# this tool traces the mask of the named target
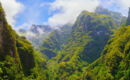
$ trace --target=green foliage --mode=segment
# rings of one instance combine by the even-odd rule
[[[116,28],[116,27],[112,21],[112,18],[106,15],[101,15],[94,13],[92,13],[85,11],[81,13],[74,25],[72,29],[72,33],[70,38],[69,39],[69,40],[62,50],[64,51],[61,51],[65,53],[62,54],[61,52],[61,55],[65,55],[64,56],[61,61],[67,61],[75,55],[79,56],[80,58],[81,59],[88,62],[89,63],[90,63],[97,59],[100,55],[100,54],[104,47],[110,37],[110,36]]]
[[[19,37],[11,27],[6,20],[4,11],[0,3],[0,56],[1,68],[0,66],[1,79],[8,80],[19,80],[19,78],[22,79],[24,75],[29,74],[31,74],[31,69],[35,67],[35,65],[33,53],[33,49],[31,45],[25,38],[21,37]],[[20,73],[23,72],[24,72],[24,74]],[[22,68],[21,66],[22,64]]]
[[[96,13],[100,14],[104,14],[112,17],[113,19],[113,23],[114,21],[115,25],[119,27],[123,25],[126,20],[126,17],[122,15],[122,14],[118,12],[114,12],[104,8],[100,6],[98,6],[95,11]]]
[[[34,51],[34,50],[30,42],[27,41],[25,37],[21,37],[17,35],[8,24],[6,20],[4,11],[0,3],[0,80],[129,80],[130,72],[130,26],[125,26],[120,28],[118,32],[111,37],[110,35],[114,33],[114,32],[118,28],[114,25],[118,26],[122,24],[121,18],[118,18],[120,14],[107,11],[99,13],[92,13],[85,11],[82,12],[71,29],[71,27],[64,27],[59,30],[57,30],[50,34],[50,35],[43,43],[39,48],[39,52]],[[128,19],[125,25],[129,25],[129,18],[130,20],[129,16]],[[102,50],[103,50],[101,57],[100,55]],[[120,19],[121,19],[121,20],[117,21],[115,20]]]
[[[130,73],[129,75],[130,67],[130,62],[129,64],[130,59],[129,54],[130,56],[130,26],[126,26],[128,27],[121,27],[117,33],[116,33],[112,39],[110,39],[104,50],[102,54],[102,57],[98,60],[94,62],[94,63],[87,67],[87,72],[86,70],[84,74],[86,76],[81,76],[83,77],[87,77],[87,74],[85,74],[86,73],[92,72],[96,78],[95,80],[129,80]]]
[[[69,35],[70,37],[71,30],[71,26],[67,25],[66,25],[59,30],[57,30],[53,31],[47,39],[43,41],[42,45],[39,47],[39,51],[45,55],[47,59],[51,59],[51,58],[56,56],[58,52],[58,51],[62,49],[62,45],[66,43],[68,39]]]
[[[31,69],[35,67],[35,62],[33,52],[34,54],[34,50],[32,46],[25,38],[26,37],[21,37],[17,36],[17,41],[16,39],[17,45],[16,43],[18,51],[20,58],[23,70],[24,70],[24,74],[26,75],[30,75],[31,73]]]
[[[11,27],[7,22],[7,20],[6,20],[4,11],[0,3],[0,60],[5,60],[3,59],[7,56],[5,55],[9,55],[15,58],[15,59],[18,63],[19,65],[20,63],[20,62],[18,54],[16,48],[16,40],[15,33],[12,29]]]
[[[35,61],[36,63],[36,67],[31,70],[31,72],[32,70],[31,75],[24,77],[23,80],[49,80],[49,76],[50,78],[49,73],[47,66],[46,60],[44,59],[42,54],[38,52],[34,52]]]
[[[50,56],[49,58],[52,59],[48,61],[49,69],[52,70],[52,76],[56,76],[55,79],[73,80],[80,79],[80,76],[84,69],[84,67],[88,65],[88,63],[91,63],[101,56],[100,55],[100,54],[110,37],[111,34],[113,34],[113,31],[117,29],[117,28],[113,22],[113,18],[107,15],[101,15],[96,13],[92,13],[85,11],[80,14],[72,28],[71,33],[68,37],[64,38],[61,36],[65,36],[62,34],[66,32],[67,31],[63,31],[63,33],[59,32],[61,34],[58,34],[58,32],[53,32],[48,39],[44,41],[40,48],[40,51],[46,55],[47,57]],[[57,73],[54,73],[55,72]]]
[[[44,59],[42,53],[38,52],[36,52],[34,53],[36,65],[35,71],[38,75],[37,76],[37,80],[49,80],[50,75],[49,72],[46,60]]]
[[[77,62],[78,63],[74,62],[76,63],[68,62],[61,62],[58,66],[56,71],[55,75],[54,75],[56,80],[79,80],[80,78],[80,74],[81,76],[82,70],[83,64],[84,64],[86,63],[81,63]]]
[[[9,56],[6,56],[6,57],[5,61],[0,61],[0,80],[22,80],[22,77],[25,75],[23,74],[22,73],[18,67],[18,66],[13,58]]]

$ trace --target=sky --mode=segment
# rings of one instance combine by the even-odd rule
[[[16,30],[21,29],[29,29],[30,25],[34,24],[39,25],[44,25],[42,24],[49,25],[54,28],[57,28],[62,25],[70,23],[73,24],[75,21],[77,17],[83,10],[87,10],[88,11],[93,12],[97,6],[103,6],[103,7],[113,11],[119,12],[126,16],[128,15],[128,9],[130,6],[130,0],[0,0],[5,11],[7,20],[12,27]]]

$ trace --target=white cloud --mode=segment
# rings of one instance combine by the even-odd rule
[[[128,14],[128,12],[130,5],[130,0],[117,0],[118,3],[116,4],[120,6],[119,12],[120,12],[125,16],[129,15]],[[115,3],[116,3],[116,2],[115,1]]]
[[[23,23],[23,24],[17,27],[15,27],[16,32],[17,31],[21,29],[26,29],[30,28],[30,24],[28,23]]]
[[[51,4],[50,2],[43,2],[45,3],[41,3],[40,6],[41,7],[47,6]]]
[[[130,0],[119,0],[120,3],[123,9],[127,9],[127,11],[129,6],[130,8]]]
[[[75,22],[77,16],[82,12],[80,11],[86,10],[92,12],[94,11],[97,6],[102,5],[104,6],[102,7],[108,8],[110,9],[111,7],[111,10],[120,12],[124,15],[126,16],[128,12],[128,7],[130,7],[130,0],[55,0],[55,1],[51,3],[44,3],[44,5],[42,3],[43,7],[45,4],[48,5],[48,4],[52,7],[49,9],[53,12],[54,11],[59,11],[56,13],[47,20],[49,21],[45,24],[48,24],[54,27],[56,26],[63,25],[69,23],[74,23],[74,20]]]
[[[0,2],[1,2],[6,14],[6,17],[10,25],[11,23],[12,27],[15,23],[15,18],[17,14],[23,10],[24,6],[20,3],[15,0],[0,0]]]
[[[69,23],[73,23],[76,19],[76,17],[82,12],[80,11],[87,10],[91,12],[95,10],[95,9],[99,4],[99,0],[58,0],[54,1],[54,2],[50,4],[51,8],[51,11],[55,11],[60,10],[59,12],[55,14],[51,17],[49,18],[47,23],[51,25],[52,26],[65,25],[63,24]]]
[[[101,5],[106,8],[108,8],[114,11],[120,12],[121,13],[125,16],[127,16],[128,12],[128,8],[130,7],[130,0],[100,0],[100,5]]]

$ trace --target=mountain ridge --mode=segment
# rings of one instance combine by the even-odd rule
[[[29,30],[22,30],[18,31],[24,36],[19,36],[11,27],[6,20],[4,11],[0,3],[0,80],[129,80],[130,66],[129,67],[130,55],[130,9],[126,20],[121,14],[102,8],[103,7],[98,7],[95,12],[83,11],[77,18],[73,25],[67,24],[56,30],[53,29],[47,25],[32,25]],[[30,43],[26,38],[28,33],[30,36]]]

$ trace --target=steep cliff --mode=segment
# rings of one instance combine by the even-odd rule
[[[10,66],[5,66],[10,69],[12,69],[10,68],[14,65],[11,65],[11,64],[18,65],[17,68],[18,66],[18,71],[20,72],[24,72],[25,75],[30,75],[31,73],[31,68],[32,70],[35,66],[35,61],[33,53],[34,53],[33,50],[34,52],[32,45],[24,38],[17,35],[16,33],[11,27],[8,23],[5,17],[5,14],[3,9],[0,3],[0,61],[2,61],[2,63],[5,63],[5,61],[9,62],[9,61],[13,61],[15,63],[10,62],[10,64]],[[4,75],[8,74],[9,77],[9,74],[5,72],[2,74]],[[8,60],[7,57],[10,57]],[[14,61],[12,60],[13,58],[14,60]],[[3,67],[2,70],[4,70]]]
[[[11,27],[7,22],[7,20],[6,20],[4,11],[0,3],[0,60],[4,60],[7,55],[14,57],[17,62],[21,62],[19,60],[18,52],[17,54],[16,41],[15,32],[13,31]]]
[[[109,40],[108,44],[106,46],[103,51],[102,56],[93,63],[89,65],[84,73],[83,72],[82,80],[129,80],[130,67],[129,64],[130,66],[129,60],[130,62],[130,26],[123,26],[123,28],[122,26],[116,34],[115,34],[113,38]]]

